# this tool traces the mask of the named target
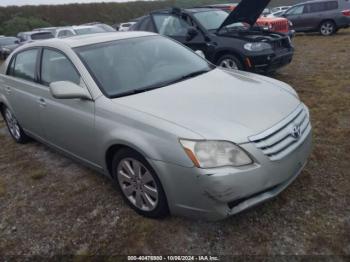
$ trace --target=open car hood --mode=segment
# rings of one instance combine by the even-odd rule
[[[242,0],[229,15],[223,23],[218,29],[219,32],[223,27],[234,23],[241,22],[247,23],[252,26],[253,26],[271,0]]]

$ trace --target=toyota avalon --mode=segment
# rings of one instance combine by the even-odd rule
[[[189,49],[174,41],[156,34],[143,32],[127,32],[118,34],[106,33],[34,42],[16,49],[4,63],[0,77],[0,107],[10,133],[16,142],[25,143],[29,137],[42,142],[108,176],[115,181],[127,203],[141,215],[154,218],[172,214],[215,220],[235,214],[276,196],[295,180],[305,165],[311,149],[311,127],[308,109],[300,100],[296,92],[289,85],[270,78],[236,70],[228,71],[217,68]]]

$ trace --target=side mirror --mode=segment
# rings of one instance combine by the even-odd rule
[[[195,27],[190,27],[187,32],[186,41],[190,41],[191,40],[198,35],[199,32],[198,31]]]
[[[79,99],[92,100],[91,96],[88,91],[76,84],[72,82],[66,81],[57,81],[59,82],[54,82],[50,84],[50,92],[53,97],[57,99]]]

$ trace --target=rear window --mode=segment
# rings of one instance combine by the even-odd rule
[[[49,39],[54,37],[52,33],[48,32],[43,32],[45,33],[36,33],[31,35],[31,39],[34,40],[38,40]]]

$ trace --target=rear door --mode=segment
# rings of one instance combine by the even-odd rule
[[[53,98],[49,90],[50,83],[58,81],[69,81],[81,86],[81,88],[87,89],[81,76],[76,68],[69,58],[63,53],[56,49],[44,48],[41,57],[41,63],[40,78],[42,87],[45,91],[41,95],[40,99],[43,103],[40,109],[40,116],[44,132],[45,140],[62,150],[67,152],[82,160],[89,162],[93,164],[95,153],[93,149],[96,145],[94,125],[95,106],[94,101],[79,99],[57,99]]]
[[[37,72],[39,52],[38,48],[24,50],[18,53],[11,59],[9,68],[3,84],[5,90],[5,94],[12,110],[20,124],[26,131],[41,138],[43,134],[40,122],[39,113],[39,106],[40,102],[39,97],[41,91],[41,87],[37,82]]]

